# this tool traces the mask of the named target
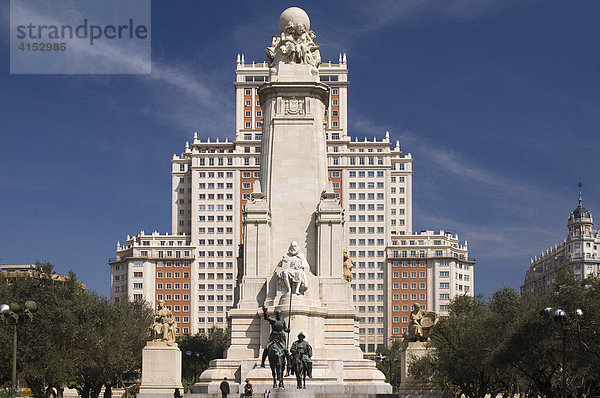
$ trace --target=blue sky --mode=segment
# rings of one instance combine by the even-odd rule
[[[530,258],[565,238],[567,217],[577,203],[577,181],[583,180],[584,205],[600,218],[600,51],[600,2],[455,0],[320,2],[247,2],[152,1],[152,75],[9,75],[9,2],[0,1],[0,263],[25,263],[50,260],[62,274],[72,268],[89,288],[106,295],[110,292],[107,259],[114,255],[116,241],[141,230],[170,232],[170,156],[181,152],[196,130],[202,138],[234,136],[234,73],[236,53],[244,52],[246,61],[264,61],[264,49],[277,29],[278,14],[292,4],[307,10],[324,60],[337,61],[338,53],[347,52],[350,75],[349,128],[351,136],[383,138],[386,130],[414,157],[414,230],[429,229],[453,231],[469,242],[470,254],[477,258],[475,291],[487,294],[504,285],[519,288]]]

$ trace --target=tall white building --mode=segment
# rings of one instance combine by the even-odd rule
[[[593,214],[582,205],[582,197],[580,191],[578,206],[571,212],[567,223],[568,235],[561,243],[557,244],[531,259],[529,268],[526,272],[524,283],[521,287],[521,294],[544,294],[552,291],[556,279],[562,270],[567,270],[572,272],[576,279],[581,279],[600,276],[600,231],[593,228]]]
[[[263,114],[257,92],[259,85],[269,80],[267,63],[246,63],[244,55],[238,55],[235,80],[236,114],[236,130],[234,140],[201,138],[195,133],[192,142],[186,143],[184,153],[172,156],[172,235],[144,234],[128,238],[124,244],[117,247],[117,257],[111,260],[111,299],[116,300],[142,298],[154,304],[163,298],[177,317],[181,333],[205,333],[210,327],[227,327],[227,312],[233,305],[238,272],[237,257],[242,238],[242,208],[250,197],[254,181],[259,179]],[[410,246],[412,240],[412,155],[402,151],[398,142],[391,144],[388,132],[372,139],[353,137],[348,133],[347,112],[349,82],[346,55],[341,53],[337,63],[322,63],[319,68],[320,80],[330,87],[329,103],[325,116],[329,177],[345,211],[346,247],[355,261],[356,272],[352,287],[356,292],[355,301],[365,301],[365,311],[360,311],[363,303],[357,303],[360,317],[360,344],[364,351],[372,353],[394,333],[393,312],[394,305],[388,300],[393,286],[389,269],[400,246]],[[416,301],[428,308],[444,309],[448,299],[427,299],[428,295],[440,296],[433,280],[413,301],[413,294],[401,307],[409,306]],[[458,247],[458,236],[440,236],[447,250],[457,249],[464,258],[463,264],[469,264],[466,245]],[[472,266],[466,290],[440,288],[449,299],[459,293],[473,294]],[[426,267],[436,267],[433,258]],[[427,271],[431,278],[438,274]],[[428,251],[433,257],[436,251]]]

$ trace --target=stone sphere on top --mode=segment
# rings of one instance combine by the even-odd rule
[[[308,32],[310,28],[310,20],[306,12],[302,9],[298,7],[290,7],[283,11],[280,16],[278,26],[280,32],[283,32],[290,22],[292,22],[294,27],[298,26],[299,24],[303,24]]]

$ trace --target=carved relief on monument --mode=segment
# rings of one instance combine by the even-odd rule
[[[304,106],[304,98],[291,97],[284,99],[284,115],[305,115]]]

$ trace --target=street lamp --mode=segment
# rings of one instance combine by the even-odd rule
[[[377,358],[382,365],[383,367],[383,363],[387,363],[388,372],[387,376],[388,382],[392,385],[393,389],[395,389],[397,381],[396,376],[396,372],[393,372],[393,368],[396,364],[398,362],[398,358],[394,356],[393,360],[390,356],[385,356],[380,353],[377,357]],[[394,376],[394,380],[392,382],[392,375]]]
[[[547,307],[542,310],[542,314],[543,314],[552,319],[557,323],[561,325],[562,333],[562,397],[566,398],[566,357],[567,335],[567,327],[578,321],[583,315],[583,311],[578,308],[574,311],[575,318],[570,317],[567,312],[559,308],[555,309]]]
[[[197,378],[197,363],[201,354],[200,352],[193,352],[189,350],[185,351],[186,356],[188,356],[192,358],[194,366],[194,384],[196,384]]]
[[[17,303],[13,302],[9,304],[0,304],[0,315],[1,313],[3,323],[9,324],[13,325],[13,350],[12,373],[11,397],[15,398],[17,383],[16,363],[17,353],[17,325],[28,322],[31,323],[33,319],[33,313],[37,311],[37,304],[33,301],[29,300],[22,306]]]

